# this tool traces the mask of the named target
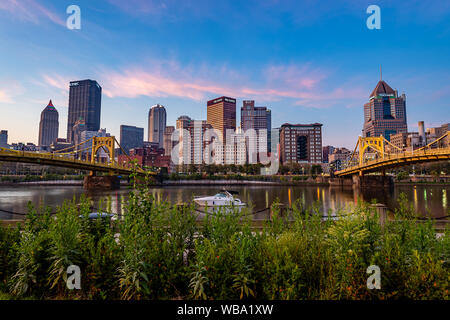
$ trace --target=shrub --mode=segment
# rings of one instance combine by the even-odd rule
[[[88,219],[90,208],[89,199],[81,199],[79,206],[73,201],[65,203],[52,217],[47,209],[41,208],[39,213],[30,205],[24,225],[18,228],[0,227],[0,292],[10,291],[5,297],[14,298],[149,299],[170,299],[179,298],[204,299],[449,299],[450,240],[448,228],[438,239],[431,220],[418,222],[404,195],[399,195],[399,204],[394,221],[387,221],[383,227],[379,224],[379,216],[368,204],[360,202],[356,205],[337,212],[336,220],[325,218],[317,205],[305,209],[299,199],[286,214],[275,200],[271,209],[271,219],[265,222],[261,228],[255,230],[248,211],[234,208],[223,208],[216,213],[206,215],[201,222],[193,205],[172,206],[168,203],[157,203],[147,188],[135,184],[127,204],[126,213],[117,222],[106,219]],[[73,263],[81,268],[82,290],[67,290],[65,284],[67,267]],[[381,268],[381,290],[368,290],[366,268],[375,264]]]

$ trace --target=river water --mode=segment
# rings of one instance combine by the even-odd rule
[[[254,213],[260,211],[255,218],[264,219],[264,215],[269,214],[262,209],[269,207],[276,199],[287,206],[291,206],[298,198],[306,206],[316,205],[323,213],[335,212],[355,204],[359,198],[365,201],[374,201],[387,205],[390,210],[394,210],[397,205],[397,198],[401,193],[405,193],[410,202],[421,215],[429,215],[436,218],[448,215],[449,211],[448,197],[450,190],[450,185],[430,186],[409,186],[397,186],[390,190],[378,189],[360,190],[353,188],[345,188],[322,186],[233,186],[228,189],[239,192],[239,198],[251,206]],[[27,210],[28,201],[32,203],[35,207],[46,206],[52,207],[52,212],[66,200],[79,199],[84,194],[92,199],[96,208],[101,201],[103,207],[109,207],[113,213],[122,213],[130,190],[124,186],[121,190],[87,192],[82,187],[72,186],[0,186],[0,219],[22,219]],[[168,201],[173,204],[185,203],[191,201],[194,196],[213,195],[220,190],[220,186],[167,186],[151,188],[151,192],[157,201]]]

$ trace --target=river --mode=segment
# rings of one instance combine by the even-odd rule
[[[376,199],[378,203],[385,204],[392,212],[397,206],[396,200],[401,193],[405,193],[410,202],[421,215],[429,215],[436,218],[448,215],[449,211],[448,202],[448,197],[450,189],[449,185],[421,186],[408,186],[397,186],[390,190],[377,189],[361,190],[350,188],[344,189],[336,187],[320,186],[235,186],[228,188],[239,192],[239,199],[251,205],[254,213],[268,207],[277,199],[282,203],[289,206],[297,199],[307,206],[316,205],[323,213],[335,212],[339,209],[343,209],[356,203],[358,198],[368,201]],[[30,186],[18,185],[16,186],[0,186],[0,219],[6,220],[11,219],[22,219],[27,210],[27,204],[31,201],[35,207],[46,206],[52,207],[52,212],[66,200],[79,199],[84,194],[90,197],[98,208],[98,202],[103,203],[103,207],[110,206],[112,212],[122,214],[129,191],[125,186],[121,190],[87,192],[82,187],[72,186]],[[151,188],[151,192],[158,201],[166,200],[173,204],[188,202],[192,200],[193,196],[208,195],[213,195],[220,190],[220,186],[168,186]],[[262,220],[267,212],[262,212],[257,214]],[[13,214],[9,212],[19,213],[19,215]]]

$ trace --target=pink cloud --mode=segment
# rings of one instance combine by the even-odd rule
[[[65,95],[68,94],[69,86],[69,82],[72,80],[68,77],[64,77],[54,74],[51,75],[47,74],[42,75],[44,82],[51,86],[59,89],[61,94]]]
[[[0,81],[0,103],[14,103],[14,98],[22,94],[24,90],[21,84],[20,84],[16,81],[12,79],[8,79]]]
[[[306,89],[310,90],[314,88],[318,83],[326,78],[326,73],[319,69],[311,69],[308,64],[301,66],[290,64],[292,65],[282,65],[270,66],[263,71],[267,81],[271,84],[285,87],[287,86],[291,88],[299,90],[302,89]]]
[[[48,19],[54,23],[65,26],[65,22],[55,13],[49,9],[43,6],[34,0],[2,0],[0,3],[0,10],[4,10],[7,11],[15,17],[25,21],[29,21],[34,23],[39,24],[42,18]]]
[[[4,90],[0,90],[0,103],[8,103],[12,102],[12,99],[8,93]]]
[[[313,98],[317,96],[314,92],[318,83],[324,79],[326,75],[315,70],[311,70],[307,67],[291,66],[270,66],[264,69],[261,76],[263,84],[259,86],[248,86],[248,81],[240,73],[224,66],[213,68],[206,66],[201,66],[197,68],[191,66],[183,67],[173,61],[154,61],[144,68],[133,67],[119,71],[105,70],[101,72],[104,76],[106,82],[104,86],[106,95],[112,97],[117,96],[134,97],[142,95],[153,96],[170,96],[185,97],[197,100],[204,99],[207,94],[218,94],[239,97],[247,97],[251,96],[266,100],[277,100],[281,98]]]
[[[255,78],[260,80],[253,83],[242,75],[248,75],[246,71],[239,72],[223,66],[218,67],[198,66],[181,66],[175,61],[169,60],[167,61],[152,61],[140,67],[134,66],[121,69],[107,69],[99,70],[92,76],[100,82],[103,89],[103,93],[110,98],[118,97],[135,98],[140,96],[159,97],[176,97],[202,101],[214,95],[223,95],[246,99],[254,99],[263,103],[267,101],[278,101],[284,99],[290,99],[294,100],[293,104],[305,107],[316,108],[328,108],[345,101],[345,106],[366,97],[368,91],[359,89],[347,84],[331,89],[326,83],[328,73],[308,66],[286,65],[269,66],[263,69]],[[68,88],[69,78],[65,77],[44,75],[44,80],[47,84],[67,92]]]

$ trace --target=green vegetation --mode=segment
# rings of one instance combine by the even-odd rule
[[[201,176],[204,175],[209,176],[213,176],[218,174],[227,175],[256,175],[260,174],[261,168],[264,166],[261,164],[255,164],[233,165],[235,164],[227,165],[205,164],[197,165],[192,164],[188,165],[180,165],[176,166],[175,171],[176,174],[185,175],[197,175]]]
[[[240,175],[251,176],[255,176],[260,175],[261,169],[265,166],[260,163],[256,164],[232,165],[218,165],[214,164],[204,165],[206,164],[198,165],[191,164],[189,165],[181,165],[177,166],[174,174],[178,174],[186,176],[189,175],[207,176],[222,175],[222,176],[231,175],[242,176]],[[288,174],[291,175],[306,175],[315,176],[320,175],[323,171],[322,166],[317,164],[313,165],[307,164],[292,163],[284,165],[280,165],[278,173],[282,175]]]
[[[436,177],[442,176],[446,176],[450,175],[450,161],[438,161],[434,162],[419,164],[404,166],[397,169],[393,169],[392,172],[394,175],[398,175],[400,173],[404,172],[408,175],[413,174],[420,176],[421,175],[430,175]]]
[[[377,214],[369,204],[361,203],[340,213],[338,220],[323,220],[317,208],[305,209],[296,201],[292,211],[294,220],[288,223],[275,202],[272,207],[272,219],[266,222],[262,229],[254,229],[248,215],[234,211],[207,215],[200,224],[193,206],[171,206],[167,203],[157,204],[146,188],[135,186],[127,205],[127,214],[120,220],[101,219],[89,220],[89,201],[84,198],[78,206],[73,202],[65,203],[53,217],[45,210],[39,214],[30,206],[26,221],[20,228],[0,227],[0,299],[34,298],[39,299],[177,299],[293,299],[449,299],[450,265],[450,234],[447,229],[438,240],[431,221],[416,223],[409,204],[401,196],[396,220],[381,226]],[[81,290],[70,290],[66,288],[67,267],[74,264],[81,268]],[[368,276],[366,270],[372,264],[381,268],[381,290],[368,290],[366,284]]]
[[[399,181],[407,179],[409,179],[409,175],[408,173],[404,171],[401,171],[397,173],[396,179]]]
[[[288,176],[268,175],[252,175],[230,174],[225,175],[221,174],[209,175],[196,173],[194,174],[188,174],[172,173],[163,179],[170,181],[175,181],[186,180],[188,181],[205,180],[213,181],[222,180],[253,181],[270,182],[288,184],[305,184],[305,182],[312,183],[317,183],[315,176],[293,175]]]

